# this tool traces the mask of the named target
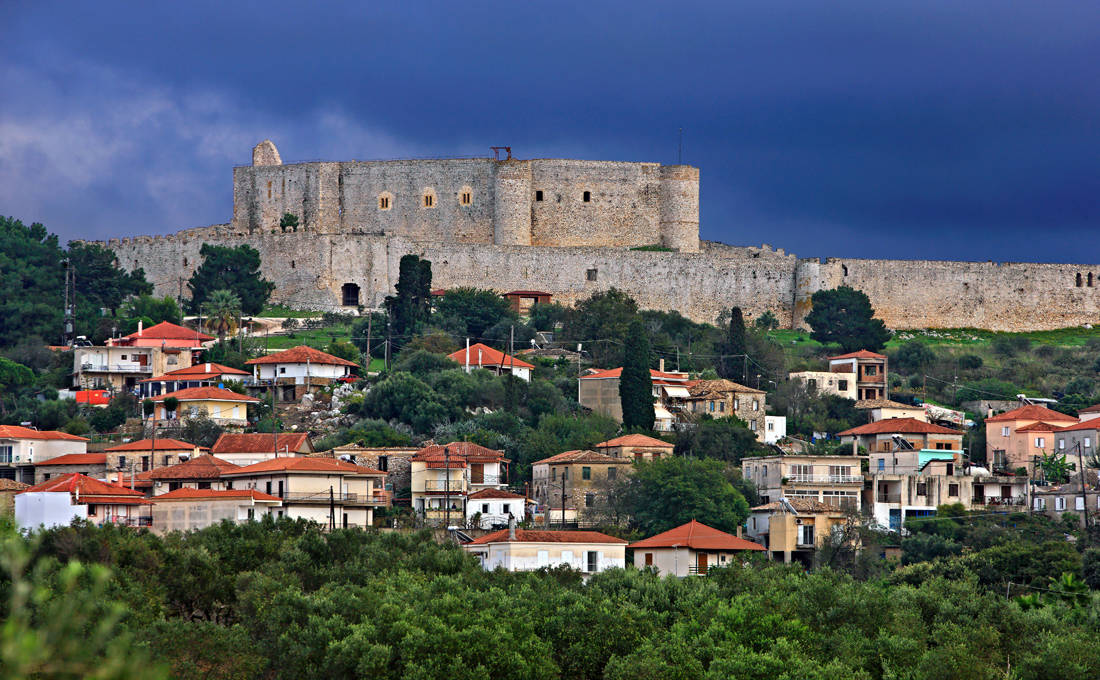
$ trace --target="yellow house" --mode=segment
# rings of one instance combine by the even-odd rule
[[[247,415],[247,405],[251,403],[259,403],[260,399],[220,388],[207,386],[183,389],[156,397],[152,400],[157,406],[156,413],[158,424],[163,425],[173,419],[184,420],[202,415],[206,415],[219,425],[236,426],[244,426],[248,424]],[[174,398],[179,402],[176,412],[169,412],[164,406],[164,401],[169,398]]]
[[[546,523],[566,523],[591,524],[600,496],[606,495],[610,485],[622,474],[629,474],[633,466],[633,458],[610,456],[588,450],[576,450],[564,452],[532,463],[533,496]]]
[[[846,521],[845,510],[812,499],[794,498],[784,498],[777,501],[752,508],[748,524],[747,535],[752,539],[762,543],[773,558],[782,558],[784,562],[790,562],[794,559],[808,563],[816,550],[822,546],[836,527],[842,527]]]

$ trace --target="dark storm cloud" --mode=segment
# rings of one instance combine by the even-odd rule
[[[1095,261],[1095,227],[1100,209],[1100,41],[1098,5],[1078,2],[586,3],[362,3],[339,9],[307,9],[299,3],[158,5],[5,5],[0,11],[6,38],[0,49],[0,212],[45,222],[65,237],[161,232],[229,220],[231,208],[230,165],[248,162],[251,145],[270,136],[287,160],[483,154],[491,144],[511,144],[520,156],[677,161],[677,128],[684,127],[684,160],[702,168],[702,236],[739,244],[771,243],[804,256],[924,257],[1011,260]]]

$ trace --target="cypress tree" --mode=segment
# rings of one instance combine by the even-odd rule
[[[744,384],[747,378],[744,374],[744,356],[747,352],[747,345],[745,335],[745,326],[742,311],[739,307],[732,307],[731,312],[727,337],[722,347],[723,356],[717,367],[720,376],[738,383]]]
[[[652,380],[650,372],[650,343],[643,324],[638,317],[630,322],[627,330],[623,365],[620,379],[619,390],[623,416],[623,427],[627,430],[652,430],[655,419],[654,403],[652,393]]]

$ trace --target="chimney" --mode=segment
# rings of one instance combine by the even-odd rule
[[[664,358],[660,358],[659,361],[659,369],[658,369],[661,373],[665,372],[665,362]]]
[[[143,332],[143,321],[139,319],[138,325],[138,329],[137,334],[140,338]]]
[[[511,541],[516,541],[516,521],[514,517],[510,517],[508,525],[509,539]]]
[[[736,529],[736,535],[738,538],[742,538],[743,532],[743,527],[739,524]]]
[[[208,361],[205,365],[205,371],[206,373],[210,373],[211,371],[211,365]]]

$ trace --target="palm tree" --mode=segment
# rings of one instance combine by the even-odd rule
[[[236,329],[241,312],[241,302],[239,297],[231,291],[226,289],[220,289],[212,292],[202,306],[203,313],[207,316],[207,326],[217,331],[220,341],[224,341],[226,334]]]

